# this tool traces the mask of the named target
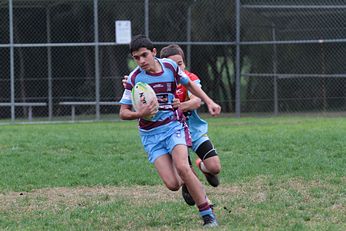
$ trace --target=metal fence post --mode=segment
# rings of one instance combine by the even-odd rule
[[[241,109],[241,105],[240,107],[241,102],[240,95],[240,80],[241,76],[240,71],[241,71],[240,62],[240,6],[240,0],[236,0],[236,65],[235,63],[236,69],[236,89],[235,100],[236,105],[235,109],[236,117],[240,118]]]
[[[187,11],[187,41],[188,43],[186,49],[186,61],[187,67],[190,67],[191,65],[191,18],[192,14],[191,9],[192,5],[190,4]]]
[[[96,120],[99,120],[100,118],[100,76],[99,57],[99,40],[98,17],[98,0],[94,0],[94,37],[95,47],[94,45],[95,51],[95,87],[96,107]]]
[[[52,50],[51,46],[48,46],[47,49],[47,56],[48,82],[48,111],[49,121],[53,120],[52,119],[53,113],[53,103],[52,94],[53,96],[52,89],[52,53],[51,49]],[[51,13],[50,8],[49,6],[46,10],[46,18],[47,22],[46,23],[47,37],[47,41],[50,45],[51,41],[51,19],[50,21],[51,15],[50,16]]]
[[[145,34],[148,38],[149,36],[149,0],[145,0],[144,3],[144,22]]]
[[[14,122],[15,120],[15,84],[14,77],[15,79],[14,72],[14,41],[13,22],[13,0],[9,0],[9,22],[10,50],[10,74],[11,102],[11,121]]]
[[[278,96],[277,79],[277,46],[275,42],[276,40],[276,33],[275,24],[272,24],[272,37],[274,42],[273,47],[273,71],[274,77],[273,75],[274,100],[274,115],[278,115]]]

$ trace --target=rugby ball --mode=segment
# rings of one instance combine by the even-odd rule
[[[154,91],[150,85],[146,83],[140,82],[139,82],[135,84],[135,85],[132,89],[131,97],[133,108],[137,111],[142,104],[147,104],[154,100],[157,102],[157,113],[159,104],[158,104],[156,95]],[[148,118],[144,118],[146,119],[150,119],[154,117],[153,115],[152,117]]]

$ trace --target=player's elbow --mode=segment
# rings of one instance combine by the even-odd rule
[[[123,112],[121,111],[120,110],[119,115],[120,119],[125,120],[126,119]]]
[[[125,120],[129,120],[128,115],[126,114],[128,114],[126,109],[121,108],[119,112],[119,115],[120,119]]]
[[[200,108],[202,104],[202,100],[200,98],[196,97],[195,96],[192,100],[191,98],[191,105],[192,109],[196,109]]]

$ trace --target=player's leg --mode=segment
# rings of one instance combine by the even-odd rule
[[[182,190],[181,189],[182,196],[184,200],[188,205],[193,206],[195,205],[195,202],[191,196],[188,190],[186,185],[184,183],[181,188]],[[197,176],[196,172],[194,170],[190,156],[189,154],[188,159],[189,165],[194,174]]]
[[[219,157],[213,145],[210,140],[206,140],[197,148],[196,153],[201,160],[202,160],[203,164],[205,167],[207,172],[212,173],[210,174],[216,175],[220,173],[221,169],[221,165]]]
[[[184,200],[187,204],[191,206],[195,205],[195,202],[189,192],[186,186],[179,176],[175,167],[172,162],[172,157],[169,155],[164,155],[156,160],[154,164],[160,177],[164,183],[167,188],[172,191],[177,191],[181,187],[182,191],[182,195]]]
[[[167,188],[172,191],[176,191],[180,188],[183,183],[174,166],[173,165],[172,157],[170,155],[166,154],[159,157],[155,160],[154,164],[160,177]]]
[[[216,154],[215,156],[209,157],[208,157],[202,161],[204,166],[206,166],[202,168],[204,169],[209,173],[213,175],[217,175],[219,174],[221,170],[221,166],[219,157]]]
[[[190,194],[186,186],[184,185],[173,164],[171,155],[168,155],[169,150],[166,149],[166,144],[163,138],[165,135],[160,133],[160,134],[148,136],[142,136],[142,142],[146,151],[148,154],[148,160],[153,163],[160,177],[167,188],[172,191],[177,191],[182,185],[182,194],[185,202],[189,205],[194,205],[195,203]],[[168,137],[172,136],[168,133]]]
[[[218,175],[221,170],[221,165],[220,160],[214,147],[210,140],[204,137],[205,140],[195,149],[195,151],[199,158],[197,159],[196,160],[196,164],[200,170],[204,173],[209,184],[215,187],[219,186],[219,180]]]
[[[197,204],[205,202],[205,196],[204,191],[201,184],[198,179],[192,171],[189,164],[188,165],[188,160],[187,147],[184,145],[179,144],[174,147],[172,151],[172,157],[174,165],[177,170],[178,174],[181,178],[183,182],[187,185],[189,191],[192,196]]]
[[[188,190],[185,184],[183,184],[182,189],[182,195],[186,203],[191,206],[195,205],[195,203],[190,194],[188,191]],[[189,165],[192,171],[196,176],[198,179],[198,176],[195,170],[192,165],[192,162],[190,154],[189,153],[188,158]],[[212,202],[211,202],[208,197],[207,199],[208,201],[211,206],[213,206]],[[205,193],[205,190],[203,186],[204,191]]]
[[[187,146],[180,144],[173,147],[172,154],[173,163],[176,168],[179,175],[187,187],[199,210],[201,216],[204,221],[204,225],[209,226],[217,226],[216,218],[208,201],[203,187],[201,183],[192,170],[188,162],[188,155]]]
[[[205,226],[218,226],[216,218],[208,201],[203,187],[200,181],[192,171],[190,166],[188,162],[188,150],[186,145],[185,134],[183,129],[179,129],[173,134],[167,137],[166,142],[166,146],[169,152],[172,156],[173,164],[177,170],[177,172],[189,191],[197,206],[199,210],[200,216],[203,218]]]
[[[162,133],[152,135],[142,135],[141,140],[145,150],[148,155],[148,159],[150,163],[153,163],[160,177],[165,185],[169,190],[176,191],[181,187],[182,181],[173,165],[172,158],[168,153],[168,151],[165,146],[166,145],[165,141],[161,139]]]

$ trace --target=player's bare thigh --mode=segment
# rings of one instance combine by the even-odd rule
[[[182,185],[182,181],[180,177],[177,172],[176,168],[174,167],[173,162],[171,155],[166,154],[161,156],[155,160],[154,164],[156,169],[157,169],[159,175],[166,186],[169,190],[175,191],[179,190],[180,186]]]

